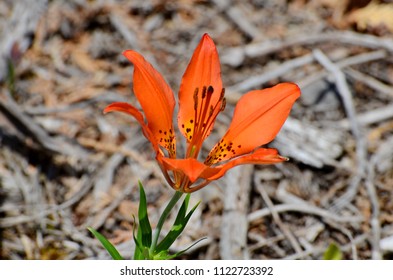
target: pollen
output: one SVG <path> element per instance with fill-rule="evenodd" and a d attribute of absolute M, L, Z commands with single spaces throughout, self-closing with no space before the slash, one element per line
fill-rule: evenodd
<path fill-rule="evenodd" d="M 227 142 L 223 139 L 215 145 L 207 157 L 205 161 L 205 164 L 209 165 L 209 166 L 222 161 L 224 160 L 228 160 L 231 158 L 236 157 L 237 153 L 237 147 L 241 146 L 239 145 L 235 148 L 232 142 Z"/>

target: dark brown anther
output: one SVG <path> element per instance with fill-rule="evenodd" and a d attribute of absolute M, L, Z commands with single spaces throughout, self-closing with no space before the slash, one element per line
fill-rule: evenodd
<path fill-rule="evenodd" d="M 222 88 L 220 95 L 220 98 L 221 100 L 224 99 L 225 92 L 225 88 Z"/>
<path fill-rule="evenodd" d="M 194 98 L 194 110 L 197 110 L 198 104 L 198 93 L 199 89 L 197 87 L 194 91 L 193 100 Z"/>
<path fill-rule="evenodd" d="M 212 93 L 213 95 L 214 89 L 211 85 L 210 85 L 207 90 L 207 94 L 211 95 Z"/>
<path fill-rule="evenodd" d="M 226 106 L 226 98 L 223 98 L 220 109 L 220 111 L 224 111 L 224 110 Z"/>
<path fill-rule="evenodd" d="M 203 86 L 202 91 L 202 98 L 203 100 L 206 96 L 206 86 Z"/>

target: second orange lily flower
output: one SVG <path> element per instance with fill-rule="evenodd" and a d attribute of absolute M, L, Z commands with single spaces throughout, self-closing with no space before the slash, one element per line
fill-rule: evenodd
<path fill-rule="evenodd" d="M 226 133 L 221 139 L 211 150 L 203 162 L 198 160 L 203 143 L 212 130 L 217 116 L 225 107 L 224 89 L 222 85 L 220 65 L 217 49 L 209 35 L 204 34 L 194 53 L 188 66 L 183 76 L 179 92 L 179 109 L 177 121 L 179 130 L 186 139 L 187 145 L 184 157 L 178 159 L 176 151 L 176 141 L 173 117 L 175 105 L 175 98 L 172 91 L 159 72 L 138 53 L 132 50 L 127 50 L 123 54 L 134 65 L 133 84 L 133 90 L 143 110 L 143 114 L 135 107 L 130 104 L 122 102 L 115 102 L 106 107 L 104 112 L 119 111 L 133 116 L 140 123 L 144 135 L 151 143 L 156 154 L 156 159 L 167 181 L 171 187 L 178 191 L 189 193 L 200 189 L 212 181 L 221 177 L 232 167 L 243 164 L 271 164 L 288 160 L 278 154 L 277 150 L 260 147 L 273 140 L 286 120 L 295 101 L 300 95 L 300 90 L 298 86 L 292 83 L 281 83 L 271 88 L 251 91 L 242 96 L 236 105 L 232 121 Z"/>

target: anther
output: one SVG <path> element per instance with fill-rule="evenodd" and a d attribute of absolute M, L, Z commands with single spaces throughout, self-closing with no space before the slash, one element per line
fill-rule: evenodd
<path fill-rule="evenodd" d="M 226 106 L 226 98 L 223 98 L 222 101 L 220 109 L 220 111 L 224 111 L 224 110 Z"/>
<path fill-rule="evenodd" d="M 198 104 L 198 93 L 199 89 L 197 88 L 195 88 L 193 97 L 194 101 L 194 110 L 197 110 Z"/>
<path fill-rule="evenodd" d="M 223 99 L 225 94 L 225 88 L 222 88 L 220 95 L 220 99 Z"/>
<path fill-rule="evenodd" d="M 207 90 L 207 94 L 211 95 L 212 93 L 213 95 L 214 89 L 211 85 L 210 85 Z"/>
<path fill-rule="evenodd" d="M 206 86 L 203 86 L 202 91 L 202 99 L 206 97 Z"/>

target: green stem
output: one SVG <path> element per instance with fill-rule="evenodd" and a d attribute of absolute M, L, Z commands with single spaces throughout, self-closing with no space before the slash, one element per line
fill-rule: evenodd
<path fill-rule="evenodd" d="M 159 236 L 164 223 L 168 216 L 170 212 L 179 200 L 183 194 L 182 192 L 176 191 L 176 192 L 166 207 L 161 215 L 156 228 L 153 235 L 152 243 L 149 250 L 149 255 L 153 255 L 155 248 L 156 248 Z"/>

